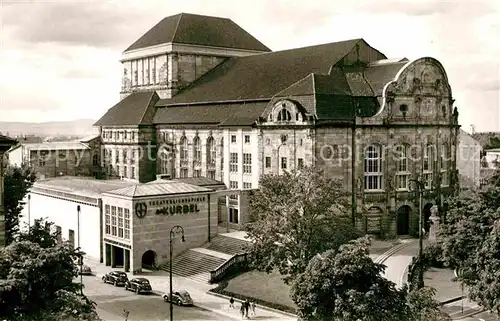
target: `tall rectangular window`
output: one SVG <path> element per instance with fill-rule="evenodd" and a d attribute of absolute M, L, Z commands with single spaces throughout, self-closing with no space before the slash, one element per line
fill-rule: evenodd
<path fill-rule="evenodd" d="M 216 179 L 216 171 L 214 170 L 210 170 L 208 171 L 207 172 L 207 177 L 214 180 Z"/>
<path fill-rule="evenodd" d="M 246 135 L 245 134 L 244 139 L 245 144 L 249 144 L 250 142 L 250 135 Z"/>
<path fill-rule="evenodd" d="M 298 158 L 298 163 L 297 165 L 299 169 L 302 169 L 304 166 L 304 159 L 302 158 Z"/>
<path fill-rule="evenodd" d="M 118 210 L 118 237 L 124 238 L 124 221 L 123 212 L 123 208 L 119 207 Z"/>
<path fill-rule="evenodd" d="M 237 142 L 236 135 L 231 135 L 231 143 L 236 143 Z"/>
<path fill-rule="evenodd" d="M 111 218 L 110 205 L 105 205 L 105 234 L 110 235 L 111 233 Z"/>
<path fill-rule="evenodd" d="M 180 178 L 187 178 L 188 176 L 188 169 L 186 168 L 181 168 L 180 171 Z"/>
<path fill-rule="evenodd" d="M 427 145 L 425 149 L 424 148 L 423 159 L 423 179 L 425 184 L 425 188 L 427 189 L 431 189 L 433 185 L 433 177 L 435 162 L 435 156 L 436 158 L 435 150 L 435 146 L 433 145 Z"/>
<path fill-rule="evenodd" d="M 440 168 L 441 178 L 441 185 L 444 186 L 449 186 L 448 166 L 449 158 L 449 152 L 448 145 L 444 144 L 441 148 L 442 148 L 441 153 L 441 164 Z"/>
<path fill-rule="evenodd" d="M 381 150 L 380 146 L 371 145 L 365 149 L 364 162 L 364 190 L 371 191 L 382 190 L 382 179 L 383 175 L 382 168 L 382 157 Z"/>
<path fill-rule="evenodd" d="M 282 157 L 281 160 L 281 167 L 282 169 L 286 169 L 287 167 L 287 159 L 286 157 Z"/>
<path fill-rule="evenodd" d="M 61 226 L 56 225 L 55 227 L 56 229 L 55 233 L 56 233 L 57 242 L 60 243 L 62 242 L 62 230 Z"/>
<path fill-rule="evenodd" d="M 238 172 L 238 153 L 230 153 L 230 162 L 229 166 L 230 168 L 230 172 Z"/>
<path fill-rule="evenodd" d="M 117 210 L 116 206 L 112 206 L 111 209 L 111 235 L 116 236 L 117 236 Z"/>
<path fill-rule="evenodd" d="M 409 182 L 410 174 L 408 160 L 408 147 L 405 145 L 401 145 L 396 147 L 395 152 L 396 152 L 395 159 L 396 165 L 395 184 L 395 188 L 399 190 L 409 190 Z"/>
<path fill-rule="evenodd" d="M 244 153 L 243 156 L 243 173 L 251 173 L 252 171 L 252 155 L 249 153 Z"/>
<path fill-rule="evenodd" d="M 230 223 L 238 224 L 239 220 L 239 216 L 238 209 L 234 208 L 229 208 L 229 217 L 230 215 L 229 219 Z"/>
<path fill-rule="evenodd" d="M 135 168 L 133 165 L 131 168 L 131 179 L 135 179 Z"/>
<path fill-rule="evenodd" d="M 193 177 L 201 177 L 201 170 L 194 170 L 193 175 Z"/>
<path fill-rule="evenodd" d="M 271 157 L 265 157 L 265 168 L 271 168 Z"/>
<path fill-rule="evenodd" d="M 236 181 L 230 181 L 230 189 L 238 189 L 238 182 Z M 238 199 L 238 195 L 230 195 L 230 198 L 233 199 Z"/>
<path fill-rule="evenodd" d="M 251 189 L 252 187 L 252 183 L 250 182 L 243 182 L 243 189 Z"/>
<path fill-rule="evenodd" d="M 130 213 L 129 209 L 125 208 L 124 211 L 124 238 L 126 239 L 130 239 Z"/>

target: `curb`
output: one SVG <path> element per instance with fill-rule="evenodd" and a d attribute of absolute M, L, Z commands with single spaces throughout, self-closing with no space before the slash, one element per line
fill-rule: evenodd
<path fill-rule="evenodd" d="M 288 317 L 297 318 L 297 315 L 268 307 L 267 306 L 257 305 L 255 306 L 263 310 L 267 310 L 267 311 L 288 316 Z M 213 292 L 208 291 L 207 294 L 218 297 L 223 298 L 229 301 L 230 299 L 230 297 L 228 296 Z M 235 302 L 237 302 L 242 303 L 243 301 L 239 299 L 234 298 Z"/>
<path fill-rule="evenodd" d="M 464 297 L 466 296 L 459 296 L 457 297 L 456 297 L 440 302 L 441 307 L 442 306 L 459 301 L 466 298 Z"/>
<path fill-rule="evenodd" d="M 464 311 L 463 315 L 461 312 L 452 314 L 449 316 L 453 319 L 451 320 L 461 320 L 481 313 L 486 311 L 486 309 L 481 308 L 481 309 L 473 311 L 473 309 L 479 307 L 477 306 L 464 310 Z"/>

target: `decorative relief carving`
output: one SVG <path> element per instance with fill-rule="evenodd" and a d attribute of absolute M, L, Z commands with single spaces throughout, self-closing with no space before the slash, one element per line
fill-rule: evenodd
<path fill-rule="evenodd" d="M 357 140 L 361 139 L 362 134 L 362 130 L 360 129 L 356 129 L 356 139 L 359 139 Z"/>
<path fill-rule="evenodd" d="M 160 68 L 159 71 L 158 75 L 160 84 L 164 85 L 167 84 L 168 80 L 168 74 L 167 69 L 168 71 L 168 65 L 166 61 Z"/>
<path fill-rule="evenodd" d="M 389 136 L 392 140 L 394 137 L 394 129 L 392 128 L 390 129 L 389 130 Z"/>
<path fill-rule="evenodd" d="M 417 129 L 416 133 L 416 137 L 417 139 L 421 139 L 422 134 L 422 130 L 421 129 Z"/>

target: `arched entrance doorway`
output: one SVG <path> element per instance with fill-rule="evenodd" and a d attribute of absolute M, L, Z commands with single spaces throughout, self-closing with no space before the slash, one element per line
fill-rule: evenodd
<path fill-rule="evenodd" d="M 423 208 L 423 226 L 425 231 L 429 233 L 430 225 L 431 207 L 435 204 L 429 203 L 427 203 Z"/>
<path fill-rule="evenodd" d="M 411 210 L 410 206 L 406 205 L 402 205 L 398 210 L 397 213 L 397 234 L 400 235 L 409 235 L 409 223 Z"/>
<path fill-rule="evenodd" d="M 147 250 L 142 256 L 142 268 L 149 269 L 151 269 L 156 263 L 156 254 L 154 251 L 150 250 Z"/>

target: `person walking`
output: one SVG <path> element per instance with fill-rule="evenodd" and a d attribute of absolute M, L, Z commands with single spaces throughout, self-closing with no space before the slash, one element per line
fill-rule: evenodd
<path fill-rule="evenodd" d="M 234 299 L 235 298 L 231 297 L 229 303 L 230 301 L 230 303 L 229 307 L 232 308 L 234 308 Z"/>
<path fill-rule="evenodd" d="M 251 305 L 251 311 L 253 316 L 257 316 L 256 315 L 255 309 L 256 305 L 254 300 L 252 300 Z"/>
<path fill-rule="evenodd" d="M 240 312 L 242 316 L 242 319 L 246 318 L 245 317 L 245 302 L 243 302 L 241 303 Z"/>
<path fill-rule="evenodd" d="M 248 319 L 249 315 L 249 310 L 250 304 L 247 298 L 244 303 L 245 311 L 245 315 Z"/>

